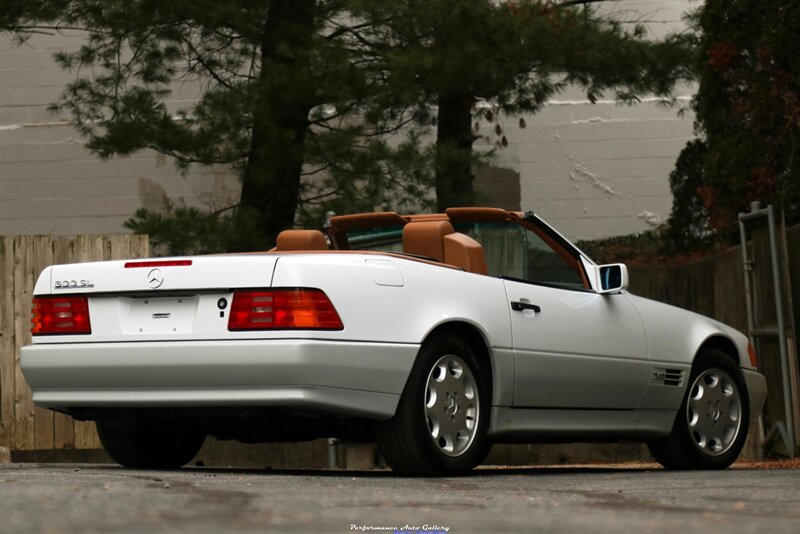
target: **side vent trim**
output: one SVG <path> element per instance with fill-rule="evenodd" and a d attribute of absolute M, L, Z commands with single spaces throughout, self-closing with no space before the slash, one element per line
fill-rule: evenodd
<path fill-rule="evenodd" d="M 683 383 L 685 372 L 684 370 L 663 368 L 652 368 L 651 382 L 652 384 L 668 386 L 681 387 Z"/>

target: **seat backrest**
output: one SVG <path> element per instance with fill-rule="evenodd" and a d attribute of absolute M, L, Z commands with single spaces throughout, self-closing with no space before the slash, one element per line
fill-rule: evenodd
<path fill-rule="evenodd" d="M 311 230 L 294 229 L 281 231 L 276 240 L 276 246 L 273 250 L 278 252 L 283 251 L 323 250 L 328 250 L 328 245 L 323 233 L 317 230 Z"/>
<path fill-rule="evenodd" d="M 454 230 L 450 222 L 446 221 L 420 221 L 407 223 L 404 227 L 402 237 L 403 243 L 403 253 L 412 254 L 431 258 L 440 262 L 444 261 L 444 250 L 443 239 L 445 236 L 454 232 Z"/>
<path fill-rule="evenodd" d="M 462 233 L 453 233 L 443 237 L 444 253 L 444 262 L 462 268 L 463 270 L 477 274 L 487 275 L 488 271 L 483 248 L 481 244 L 472 238 Z"/>

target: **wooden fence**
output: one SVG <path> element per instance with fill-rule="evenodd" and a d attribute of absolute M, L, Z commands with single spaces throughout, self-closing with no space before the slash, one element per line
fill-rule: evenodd
<path fill-rule="evenodd" d="M 95 449 L 100 446 L 92 423 L 75 421 L 71 417 L 34 406 L 29 388 L 19 368 L 20 347 L 30 343 L 31 305 L 33 288 L 40 272 L 48 265 L 104 260 L 147 257 L 149 253 L 148 236 L 125 235 L 62 237 L 21 235 L 17 236 L 0 236 L 0 445 L 11 450 Z"/>
<path fill-rule="evenodd" d="M 637 295 L 682 307 L 716 319 L 746 333 L 748 328 L 745 298 L 744 275 L 741 246 L 736 246 L 722 253 L 679 267 L 635 267 L 630 269 L 630 291 Z M 795 319 L 800 306 L 800 226 L 795 226 L 786 230 L 786 259 L 785 268 L 791 293 L 786 295 L 786 308 L 794 310 Z M 751 255 L 755 262 L 767 262 L 769 251 L 756 249 Z M 775 307 L 770 292 L 758 299 L 762 306 Z M 771 277 L 771 270 L 765 273 Z M 756 310 L 763 315 L 765 311 Z"/>
<path fill-rule="evenodd" d="M 741 249 L 737 246 L 720 254 L 682 266 L 673 268 L 649 266 L 645 267 L 634 267 L 630 269 L 630 290 L 633 294 L 681 307 L 721 321 L 743 332 L 747 332 L 747 322 L 742 255 Z"/>

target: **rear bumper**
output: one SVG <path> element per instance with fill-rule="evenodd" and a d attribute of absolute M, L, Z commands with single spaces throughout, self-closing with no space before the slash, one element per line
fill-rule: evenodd
<path fill-rule="evenodd" d="M 135 407 L 265 406 L 292 407 L 382 419 L 392 417 L 418 351 L 419 345 L 345 342 L 298 339 L 256 340 L 177 342 L 40 344 L 22 347 L 21 368 L 32 389 L 34 403 L 43 407 L 64 409 L 81 407 L 112 408 Z"/>
<path fill-rule="evenodd" d="M 750 417 L 752 421 L 761 412 L 767 395 L 766 378 L 761 374 L 755 371 L 747 369 L 741 369 L 747 387 L 750 404 Z"/>

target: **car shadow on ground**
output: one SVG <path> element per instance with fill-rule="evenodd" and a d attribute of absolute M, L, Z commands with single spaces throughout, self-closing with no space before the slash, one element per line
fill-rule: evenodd
<path fill-rule="evenodd" d="M 206 475 L 258 475 L 339 478 L 409 478 L 395 473 L 388 468 L 362 469 L 316 469 L 288 468 L 274 469 L 269 467 L 261 469 L 249 467 L 245 468 L 225 466 L 189 466 L 176 470 L 132 470 L 116 464 L 89 464 L 37 463 L 37 467 L 50 469 L 54 468 L 69 469 L 77 471 L 96 471 L 100 472 L 123 471 L 157 473 L 190 473 Z M 608 464 L 574 464 L 515 466 L 482 466 L 462 474 L 434 478 L 473 478 L 519 476 L 564 475 L 587 474 L 606 474 L 640 472 L 668 471 L 656 463 L 638 462 Z M 738 461 L 730 469 L 741 471 L 772 469 L 800 469 L 800 458 L 786 460 Z"/>
<path fill-rule="evenodd" d="M 392 472 L 389 468 L 363 469 L 278 469 L 266 468 L 262 469 L 212 466 L 190 466 L 175 470 L 129 470 L 134 471 L 161 472 L 165 473 L 176 472 L 202 474 L 299 476 L 303 477 L 354 478 L 408 478 Z M 600 473 L 604 474 L 637 471 L 646 472 L 663 469 L 656 464 L 641 464 L 619 465 L 598 464 L 594 465 L 518 466 L 483 466 L 462 474 L 435 478 L 471 478 L 512 476 L 517 475 L 522 476 Z M 83 470 L 110 471 L 129 469 L 115 464 L 100 464 L 82 465 L 74 464 L 67 467 Z M 40 464 L 51 468 L 53 464 Z"/>

